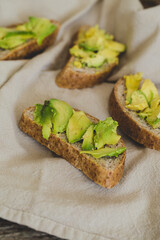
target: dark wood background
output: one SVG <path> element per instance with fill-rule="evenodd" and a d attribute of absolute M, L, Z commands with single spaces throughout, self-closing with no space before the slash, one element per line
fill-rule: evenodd
<path fill-rule="evenodd" d="M 56 237 L 48 234 L 37 231 L 34 230 L 24 226 L 1 219 L 0 220 L 0 240 L 41 240 L 63 240 L 61 239 Z M 142 3 L 145 8 L 152 7 L 157 5 L 160 4 L 160 0 L 141 0 Z"/>
<path fill-rule="evenodd" d="M 25 226 L 24 226 L 14 223 L 1 219 L 0 220 L 0 240 L 59 240 L 61 239 L 51 235 L 48 235 L 48 234 L 33 230 Z"/>

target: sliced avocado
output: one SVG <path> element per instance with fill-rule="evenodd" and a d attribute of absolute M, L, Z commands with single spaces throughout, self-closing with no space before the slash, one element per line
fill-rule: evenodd
<path fill-rule="evenodd" d="M 113 40 L 114 37 L 112 37 L 114 36 L 108 33 L 105 33 L 105 31 L 101 29 L 100 30 L 98 25 L 96 25 L 90 28 L 85 32 L 80 32 L 78 35 L 78 43 L 85 43 L 85 40 L 89 38 L 92 38 L 94 36 L 97 40 L 98 38 L 99 37 L 100 37 L 106 40 Z M 92 45 L 93 43 L 94 39 L 93 41 L 92 39 Z M 85 45 L 84 48 L 86 47 Z"/>
<path fill-rule="evenodd" d="M 26 42 L 26 40 L 17 38 L 16 39 L 10 38 L 7 39 L 3 40 L 5 39 L 0 40 L 0 48 L 5 49 L 12 49 L 16 47 L 21 45 L 22 44 Z"/>
<path fill-rule="evenodd" d="M 83 31 L 79 31 L 78 34 L 76 43 L 79 44 L 79 43 L 84 41 L 85 39 L 85 32 Z"/>
<path fill-rule="evenodd" d="M 43 121 L 42 130 L 42 134 L 45 139 L 48 140 L 49 137 L 51 133 L 52 125 L 52 119 L 54 114 L 53 109 L 52 110 L 49 106 L 45 106 L 42 110 L 42 123 Z"/>
<path fill-rule="evenodd" d="M 110 116 L 103 121 L 99 121 L 97 125 L 96 125 L 94 129 L 95 129 L 95 135 L 94 139 L 95 147 L 98 149 L 102 148 L 104 145 L 108 144 L 108 145 L 112 144 L 116 144 L 120 139 L 120 137 L 116 132 L 118 124 L 116 121 L 114 121 Z"/>
<path fill-rule="evenodd" d="M 95 57 L 90 57 L 82 58 L 81 60 L 82 64 L 84 64 L 88 66 L 89 68 L 93 67 L 95 68 L 100 67 L 104 64 L 105 60 L 105 57 L 97 54 Z"/>
<path fill-rule="evenodd" d="M 24 24 L 17 26 L 16 29 L 2 28 L 0 28 L 0 48 L 7 49 L 12 49 L 26 42 L 27 38 L 28 39 L 36 38 L 39 45 L 41 45 L 44 39 L 45 38 L 53 32 L 57 27 L 51 23 L 48 19 L 42 18 L 40 18 L 30 17 L 28 22 Z"/>
<path fill-rule="evenodd" d="M 75 111 L 69 121 L 67 126 L 66 131 L 67 138 L 69 142 L 69 143 L 73 143 L 81 140 L 83 135 L 86 131 L 87 129 L 92 123 L 88 117 L 87 117 L 83 111 Z"/>
<path fill-rule="evenodd" d="M 142 111 L 146 108 L 148 107 L 148 103 L 146 97 L 142 91 L 141 90 L 137 90 L 133 92 L 131 96 L 131 103 L 128 105 L 126 105 L 127 108 L 131 110 L 138 111 Z"/>
<path fill-rule="evenodd" d="M 34 121 L 38 124 L 42 126 L 42 136 L 47 140 L 48 140 L 51 133 L 52 125 L 52 119 L 54 115 L 54 111 L 49 105 L 49 101 L 45 101 L 45 104 L 44 105 L 36 104 L 34 114 Z"/>
<path fill-rule="evenodd" d="M 117 66 L 119 62 L 119 58 L 117 57 L 114 58 L 109 58 L 107 59 L 107 63 L 110 64 L 115 63 Z"/>
<path fill-rule="evenodd" d="M 145 120 L 145 118 L 149 115 L 147 113 L 143 112 L 139 112 L 138 115 L 141 119 Z"/>
<path fill-rule="evenodd" d="M 148 79 L 145 79 L 142 85 L 141 90 L 146 96 L 148 100 L 149 105 L 153 99 L 158 97 L 158 92 L 156 87 L 152 81 Z"/>
<path fill-rule="evenodd" d="M 82 138 L 83 138 L 82 149 L 85 150 L 93 150 L 94 148 L 94 125 L 90 125 L 86 131 Z"/>
<path fill-rule="evenodd" d="M 127 149 L 124 147 L 112 148 L 106 147 L 104 148 L 103 148 L 96 150 L 86 151 L 82 151 L 80 152 L 81 154 L 84 153 L 92 155 L 95 158 L 99 158 L 107 156 L 112 157 L 119 157 L 117 156 L 121 154 Z"/>
<path fill-rule="evenodd" d="M 139 73 L 138 74 L 126 76 L 124 77 L 126 80 L 126 86 L 127 90 L 126 99 L 126 107 L 131 110 L 136 111 L 137 111 L 137 115 L 144 120 L 151 126 L 154 128 L 160 128 L 160 98 L 158 94 L 158 91 L 155 85 L 149 79 L 145 79 L 142 85 L 140 90 L 137 90 L 139 87 L 142 76 L 142 75 L 143 74 Z"/>
<path fill-rule="evenodd" d="M 140 118 L 144 119 L 148 116 L 151 115 L 152 111 L 150 107 L 148 107 L 143 111 L 141 111 L 137 113 Z"/>
<path fill-rule="evenodd" d="M 26 23 L 25 24 L 25 29 L 26 27 L 27 31 L 31 31 L 36 34 L 37 40 L 38 45 L 41 45 L 44 39 L 45 38 L 49 35 L 57 28 L 56 25 L 52 24 L 50 20 L 43 18 L 29 17 L 29 21 Z"/>
<path fill-rule="evenodd" d="M 102 50 L 100 50 L 98 54 L 105 57 L 107 59 L 112 59 L 118 56 L 119 53 L 113 50 L 111 50 L 106 48 Z"/>
<path fill-rule="evenodd" d="M 25 39 L 17 38 L 6 38 L 8 39 L 4 39 L 0 40 L 0 48 L 7 49 L 12 49 L 26 42 L 26 40 Z"/>
<path fill-rule="evenodd" d="M 105 46 L 107 48 L 111 50 L 113 50 L 117 52 L 124 52 L 126 48 L 127 47 L 123 44 L 115 41 L 106 41 Z"/>
<path fill-rule="evenodd" d="M 98 34 L 99 35 L 105 36 L 103 35 L 105 34 L 104 30 L 99 29 L 99 27 L 97 23 L 95 26 L 89 28 L 85 33 L 85 38 L 89 38 L 93 36 Z"/>
<path fill-rule="evenodd" d="M 91 37 L 85 40 L 85 41 L 80 43 L 79 45 L 85 49 L 91 51 L 98 51 L 104 47 L 106 39 L 105 41 L 105 38 L 102 36 L 95 35 Z"/>
<path fill-rule="evenodd" d="M 98 54 L 98 55 L 103 56 L 108 63 L 118 62 L 117 61 L 118 58 L 117 57 L 119 53 L 113 50 L 111 50 L 106 48 L 104 49 L 99 51 Z"/>
<path fill-rule="evenodd" d="M 36 104 L 35 107 L 34 114 L 33 112 L 34 120 L 37 124 L 42 126 L 41 113 L 43 106 L 42 104 Z"/>
<path fill-rule="evenodd" d="M 155 128 L 160 128 L 160 119 L 158 118 L 153 122 L 152 126 L 155 130 Z"/>
<path fill-rule="evenodd" d="M 75 60 L 73 63 L 73 65 L 77 68 L 82 68 L 83 65 L 82 64 L 79 60 Z"/>
<path fill-rule="evenodd" d="M 78 34 L 78 38 L 77 45 L 70 49 L 70 53 L 76 57 L 81 59 L 78 61 L 76 61 L 72 64 L 78 68 L 85 67 L 94 68 L 98 68 L 105 64 L 106 62 L 110 64 L 114 63 L 118 64 L 118 57 L 117 57 L 121 51 L 124 51 L 125 47 L 124 45 L 117 42 L 111 41 L 113 40 L 113 36 L 107 33 L 106 34 L 104 30 L 99 29 L 98 25 L 94 25 L 96 26 L 90 28 L 85 32 L 81 32 Z M 109 42 L 111 45 L 110 50 L 108 47 Z M 117 51 L 114 50 L 117 49 Z"/>
<path fill-rule="evenodd" d="M 24 24 L 17 26 L 16 29 L 2 28 L 0 28 L 0 48 L 7 49 L 11 49 L 16 47 L 24 43 L 27 39 L 36 38 L 37 40 L 38 45 L 41 45 L 44 39 L 45 38 L 53 32 L 57 27 L 51 23 L 48 19 L 42 18 L 40 18 L 30 17 L 28 22 Z"/>
<path fill-rule="evenodd" d="M 17 31 L 11 31 L 7 33 L 6 32 L 5 39 L 13 37 L 12 38 L 14 38 L 15 37 L 16 39 L 16 37 L 19 38 L 26 40 L 26 39 L 30 39 L 35 37 L 35 34 L 32 32 L 25 31 L 21 31 L 15 30 Z"/>
<path fill-rule="evenodd" d="M 0 39 L 4 38 L 5 36 L 8 32 L 13 31 L 13 29 L 5 28 L 0 27 Z"/>
<path fill-rule="evenodd" d="M 35 37 L 35 35 L 31 32 L 15 31 L 11 31 L 7 33 L 6 34 L 4 38 L 0 40 L 0 47 L 4 49 L 11 49 L 16 47 L 26 42 L 27 39 L 30 39 Z"/>
<path fill-rule="evenodd" d="M 83 58 L 92 56 L 96 55 L 92 52 L 90 51 L 85 51 L 78 46 L 79 45 L 75 45 L 71 48 L 70 49 L 70 54 L 76 57 Z"/>
<path fill-rule="evenodd" d="M 131 96 L 134 91 L 138 90 L 140 83 L 142 79 L 142 73 L 138 73 L 133 75 L 131 74 L 132 75 L 127 75 L 123 77 L 126 81 L 126 104 L 131 103 Z"/>
<path fill-rule="evenodd" d="M 159 128 L 160 126 L 160 107 L 159 105 L 156 109 L 155 108 L 153 112 L 152 110 L 152 114 L 149 115 L 146 119 L 147 123 L 153 127 L 154 128 Z"/>
<path fill-rule="evenodd" d="M 108 33 L 105 33 L 105 36 L 106 40 L 113 40 L 114 38 L 114 36 Z"/>
<path fill-rule="evenodd" d="M 27 31 L 26 25 L 24 24 L 16 26 L 16 30 L 21 31 Z"/>
<path fill-rule="evenodd" d="M 117 58 L 118 52 L 112 51 L 114 50 L 106 49 L 102 50 L 97 53 L 93 53 L 90 51 L 85 51 L 82 49 L 80 49 L 76 44 L 74 47 L 70 49 L 70 53 L 75 56 L 81 58 L 79 61 L 81 64 L 81 66 L 78 62 L 78 66 L 79 68 L 83 66 L 83 64 L 88 67 L 91 68 L 91 67 L 96 68 L 100 67 L 106 62 L 110 63 L 117 62 Z M 72 63 L 76 66 L 77 66 L 77 60 L 76 63 Z"/>
<path fill-rule="evenodd" d="M 52 131 L 54 134 L 59 133 L 65 132 L 67 124 L 73 113 L 73 109 L 65 102 L 57 99 L 51 99 L 49 102 L 49 106 L 54 109 L 55 113 L 53 118 L 52 120 L 53 126 Z"/>
<path fill-rule="evenodd" d="M 83 38 L 81 34 L 81 37 L 78 42 L 80 46 L 87 50 L 93 51 L 97 51 L 104 48 L 105 42 L 107 37 L 109 38 L 110 35 L 108 34 L 106 35 L 104 30 L 99 29 L 98 25 L 95 25 L 95 26 L 88 29 L 83 36 Z"/>
<path fill-rule="evenodd" d="M 153 110 L 157 108 L 160 104 L 160 97 L 159 96 L 157 97 L 152 100 L 150 106 L 152 110 L 153 108 Z"/>

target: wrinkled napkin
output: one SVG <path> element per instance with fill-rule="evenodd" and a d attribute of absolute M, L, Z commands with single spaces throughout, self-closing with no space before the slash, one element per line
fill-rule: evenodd
<path fill-rule="evenodd" d="M 148 149 L 136 143 L 120 132 L 127 148 L 127 154 L 124 174 L 119 184 L 112 189 L 108 190 L 97 185 L 90 180 L 81 172 L 22 132 L 18 127 L 19 120 L 24 109 L 37 103 L 43 103 L 45 99 L 58 98 L 68 102 L 71 106 L 82 110 L 102 120 L 109 116 L 108 109 L 108 100 L 115 81 L 122 76 L 129 73 L 143 72 L 143 77 L 152 79 L 159 87 L 160 65 L 160 6 L 144 9 L 138 0 L 105 0 L 101 1 L 91 0 L 67 0 L 40 0 L 27 0 L 14 0 L 10 1 L 0 0 L 0 18 L 1 26 L 6 26 L 12 24 L 26 21 L 29 16 L 45 17 L 61 21 L 61 28 L 55 44 L 42 53 L 29 60 L 7 61 L 0 61 L 0 217 L 63 238 L 73 240 L 129 240 L 160 240 L 160 179 L 159 175 L 160 167 L 160 152 Z M 126 44 L 128 51 L 121 57 L 120 64 L 109 79 L 109 81 L 93 87 L 80 90 L 70 90 L 57 87 L 55 83 L 56 75 L 65 64 L 68 54 L 68 50 L 71 43 L 71 38 L 81 25 L 86 24 L 93 25 L 97 23 L 108 32 L 115 35 L 116 39 Z"/>

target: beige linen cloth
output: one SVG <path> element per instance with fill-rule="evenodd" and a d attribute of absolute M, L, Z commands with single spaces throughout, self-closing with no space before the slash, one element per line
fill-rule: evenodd
<path fill-rule="evenodd" d="M 65 63 L 69 46 L 73 35 L 82 24 L 98 24 L 111 33 L 115 35 L 116 39 L 127 45 L 127 52 L 121 59 L 119 66 L 110 79 L 110 81 L 115 81 L 124 74 L 142 71 L 145 78 L 150 78 L 158 84 L 160 80 L 160 6 L 144 9 L 138 0 L 109 0 L 103 1 L 87 0 L 40 0 L 11 0 L 0 0 L 0 22 L 2 26 L 25 21 L 30 16 L 48 17 L 58 20 L 63 24 L 55 44 L 44 52 L 30 60 L 10 61 L 0 61 L 0 68 L 0 202 L 0 217 L 64 238 L 72 240 L 156 240 L 160 239 L 160 152 L 142 147 L 121 133 L 127 148 L 127 154 L 124 174 L 119 184 L 112 189 L 108 190 L 97 185 L 63 159 L 59 157 L 20 131 L 18 127 L 18 122 L 24 109 L 37 103 L 43 103 L 44 99 L 59 98 L 66 101 L 72 106 L 82 110 L 102 120 L 109 116 L 108 109 L 108 99 L 114 84 L 107 82 L 89 89 L 77 90 L 59 89 L 54 82 L 57 74 Z"/>

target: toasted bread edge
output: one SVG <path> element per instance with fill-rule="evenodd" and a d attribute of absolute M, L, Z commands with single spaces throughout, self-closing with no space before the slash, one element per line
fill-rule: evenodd
<path fill-rule="evenodd" d="M 42 130 L 41 126 L 37 125 L 32 119 L 28 117 L 27 112 L 33 109 L 33 106 L 25 110 L 24 110 L 24 111 L 19 122 L 19 126 L 21 130 L 29 135 L 41 144 L 45 146 L 49 149 L 54 152 L 58 155 L 65 159 L 75 167 L 82 171 L 84 174 L 96 183 L 103 187 L 107 188 L 111 188 L 115 186 L 120 180 L 122 178 L 124 166 L 125 162 L 126 152 L 125 152 L 119 156 L 120 160 L 120 162 L 118 166 L 114 169 L 114 171 L 105 168 L 99 164 L 95 161 L 89 155 L 85 154 L 80 154 L 80 153 L 75 146 L 68 143 L 68 142 L 64 141 L 58 137 L 58 134 L 51 134 L 49 138 L 49 140 L 44 139 L 42 135 Z M 124 146 L 123 140 L 122 139 L 120 140 L 123 146 Z M 89 115 L 92 119 L 96 120 L 95 118 Z"/>

